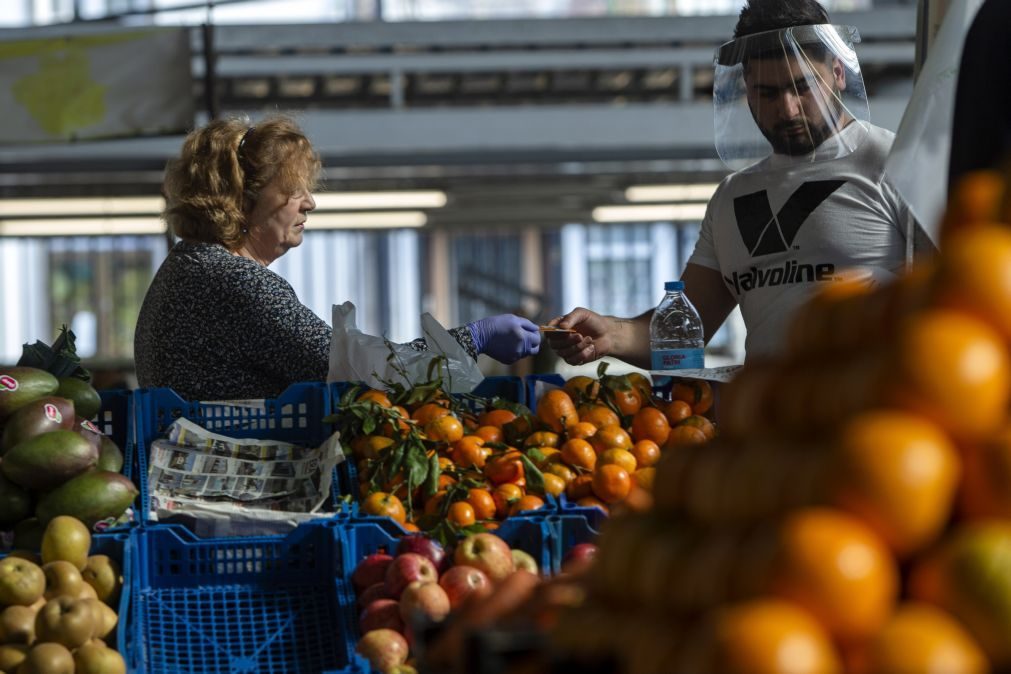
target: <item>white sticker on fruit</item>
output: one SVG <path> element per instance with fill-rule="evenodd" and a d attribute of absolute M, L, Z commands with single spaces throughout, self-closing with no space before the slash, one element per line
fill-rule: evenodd
<path fill-rule="evenodd" d="M 52 421 L 58 424 L 62 423 L 63 419 L 62 415 L 56 406 L 48 402 L 44 407 L 45 416 Z"/>
<path fill-rule="evenodd" d="M 17 379 L 8 375 L 0 375 L 0 389 L 11 392 L 16 391 L 19 387 L 19 383 Z"/>
<path fill-rule="evenodd" d="M 93 433 L 98 434 L 102 434 L 101 430 L 97 427 L 91 422 L 87 420 L 81 421 L 81 427 Z"/>

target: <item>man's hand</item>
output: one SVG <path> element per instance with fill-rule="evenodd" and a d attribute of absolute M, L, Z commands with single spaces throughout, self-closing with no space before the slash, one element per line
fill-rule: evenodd
<path fill-rule="evenodd" d="M 547 338 L 552 349 L 569 364 L 578 365 L 596 360 L 611 353 L 613 343 L 611 319 L 584 308 L 577 308 L 564 316 L 553 319 L 547 325 L 560 328 L 573 330 L 577 332 L 546 332 Z"/>
<path fill-rule="evenodd" d="M 527 319 L 511 314 L 503 314 L 482 319 L 469 324 L 477 353 L 484 353 L 505 364 L 510 364 L 522 358 L 538 353 L 541 340 L 538 326 Z"/>

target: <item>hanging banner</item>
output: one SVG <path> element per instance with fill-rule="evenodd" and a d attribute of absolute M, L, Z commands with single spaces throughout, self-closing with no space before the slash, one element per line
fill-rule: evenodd
<path fill-rule="evenodd" d="M 194 114 L 189 32 L 182 28 L 162 29 L 158 28 L 102 34 L 91 34 L 6 41 L 0 44 L 0 143 L 27 143 L 127 137 L 179 133 L 192 127 Z"/>

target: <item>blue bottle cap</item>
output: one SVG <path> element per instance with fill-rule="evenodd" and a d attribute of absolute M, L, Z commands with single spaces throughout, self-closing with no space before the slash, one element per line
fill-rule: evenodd
<path fill-rule="evenodd" d="M 677 281 L 671 281 L 665 282 L 664 288 L 665 292 L 676 291 L 684 291 L 684 282 L 679 280 Z"/>

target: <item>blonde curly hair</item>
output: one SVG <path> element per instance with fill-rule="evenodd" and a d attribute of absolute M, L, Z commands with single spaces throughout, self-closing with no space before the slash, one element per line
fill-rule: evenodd
<path fill-rule="evenodd" d="M 282 192 L 293 195 L 302 190 L 314 191 L 318 186 L 321 167 L 319 156 L 296 123 L 289 117 L 277 115 L 251 126 L 247 119 L 235 117 L 215 120 L 189 134 L 184 141 L 180 156 L 167 164 L 163 188 L 166 204 L 163 217 L 176 235 L 185 240 L 222 244 L 231 251 L 237 249 L 246 235 L 247 218 L 265 185 L 276 180 Z"/>

